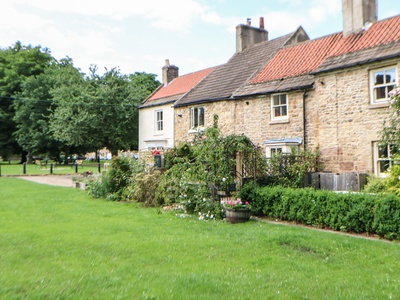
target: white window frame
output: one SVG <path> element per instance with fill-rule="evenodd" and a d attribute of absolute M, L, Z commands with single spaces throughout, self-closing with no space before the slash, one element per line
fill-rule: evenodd
<path fill-rule="evenodd" d="M 266 146 L 266 158 L 270 158 L 276 153 L 284 154 L 288 154 L 292 153 L 292 147 L 299 147 L 299 145 L 298 144 L 288 143 L 283 143 L 279 144 L 270 144 Z"/>
<path fill-rule="evenodd" d="M 399 161 L 395 162 L 395 159 L 392 157 L 393 153 L 393 147 L 387 146 L 381 146 L 385 150 L 381 151 L 379 150 L 379 146 L 383 144 L 379 142 L 374 142 L 373 145 L 373 150 L 374 172 L 375 175 L 381 177 L 386 177 L 388 174 L 387 170 L 394 164 L 399 164 L 400 162 Z M 381 164 L 386 162 L 387 166 L 386 168 L 382 170 L 381 165 Z"/>
<path fill-rule="evenodd" d="M 380 104 L 385 103 L 389 101 L 390 97 L 388 94 L 396 85 L 398 80 L 396 64 L 392 66 L 390 66 L 382 68 L 370 70 L 370 103 L 373 104 Z M 383 78 L 384 82 L 380 84 L 375 84 L 375 75 L 378 73 L 382 73 L 384 74 Z M 385 95 L 387 97 L 377 99 L 376 95 L 378 89 L 384 89 Z M 389 82 L 386 82 L 387 79 L 386 74 L 389 71 L 394 71 L 394 80 Z"/>
<path fill-rule="evenodd" d="M 287 93 L 280 93 L 278 94 L 272 94 L 271 97 L 271 120 L 274 121 L 287 121 L 289 118 L 289 98 Z M 285 95 L 285 104 L 281 104 L 281 97 Z M 285 108 L 286 112 L 284 116 L 281 110 Z M 280 109 L 279 110 L 279 115 L 276 114 L 276 108 Z M 279 102 L 276 106 L 275 102 L 276 98 Z"/>
<path fill-rule="evenodd" d="M 197 107 L 192 107 L 190 110 L 190 129 L 192 130 L 196 130 L 203 129 L 204 127 L 205 112 L 204 107 L 199 106 Z M 203 113 L 198 113 L 201 112 Z M 197 117 L 196 115 L 197 113 Z"/>
<path fill-rule="evenodd" d="M 155 131 L 159 133 L 162 132 L 163 132 L 164 126 L 163 122 L 164 120 L 164 115 L 163 110 L 156 110 L 155 113 Z"/>

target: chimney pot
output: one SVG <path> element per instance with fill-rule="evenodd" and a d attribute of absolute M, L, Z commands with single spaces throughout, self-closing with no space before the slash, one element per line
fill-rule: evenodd
<path fill-rule="evenodd" d="M 260 17 L 260 27 L 259 25 L 260 29 L 264 29 L 264 18 L 262 17 Z"/>
<path fill-rule="evenodd" d="M 247 18 L 247 24 L 246 22 L 247 26 L 251 26 L 251 18 Z"/>
<path fill-rule="evenodd" d="M 168 66 L 170 65 L 169 60 L 170 59 L 165 59 L 165 65 Z"/>

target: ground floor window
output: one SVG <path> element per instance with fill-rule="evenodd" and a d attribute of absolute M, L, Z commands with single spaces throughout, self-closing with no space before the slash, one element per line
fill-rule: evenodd
<path fill-rule="evenodd" d="M 373 146 L 374 146 L 374 171 L 375 175 L 380 176 L 384 176 L 389 170 L 392 165 L 396 164 L 400 164 L 399 156 L 400 152 L 396 147 L 383 144 L 379 142 L 375 142 Z"/>
<path fill-rule="evenodd" d="M 275 155 L 278 154 L 290 154 L 292 151 L 293 147 L 294 147 L 298 148 L 301 143 L 302 143 L 302 139 L 300 138 L 288 138 L 286 139 L 273 139 L 265 141 L 266 147 L 266 158 L 270 158 Z"/>

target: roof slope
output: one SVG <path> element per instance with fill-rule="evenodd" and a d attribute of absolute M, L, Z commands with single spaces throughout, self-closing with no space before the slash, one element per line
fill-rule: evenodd
<path fill-rule="evenodd" d="M 316 69 L 325 59 L 329 54 L 332 48 L 336 46 L 341 37 L 341 33 L 332 35 L 309 41 L 307 41 L 295 46 L 287 47 L 280 49 L 276 55 L 265 66 L 248 84 L 254 84 L 301 75 L 307 74 Z"/>
<path fill-rule="evenodd" d="M 235 97 L 265 93 L 280 92 L 296 89 L 300 89 L 312 86 L 314 80 L 312 75 L 321 72 L 347 67 L 358 64 L 385 59 L 392 57 L 400 57 L 400 15 L 392 18 L 386 19 L 372 24 L 370 28 L 359 33 L 350 35 L 343 37 L 342 33 L 338 33 L 309 41 L 296 45 L 283 47 L 276 54 L 255 77 L 250 80 L 248 84 L 236 92 Z"/>
<path fill-rule="evenodd" d="M 173 80 L 167 85 L 162 85 L 151 95 L 142 103 L 141 107 L 153 106 L 177 101 L 179 98 L 192 89 L 202 80 L 216 68 L 214 67 L 206 69 L 184 75 L 178 77 Z"/>
<path fill-rule="evenodd" d="M 225 64 L 218 67 L 198 85 L 192 90 L 175 103 L 175 106 L 182 106 L 197 103 L 210 102 L 220 100 L 230 99 L 236 89 L 240 88 L 244 84 L 257 72 L 261 69 L 269 59 L 291 38 L 293 34 L 289 34 L 282 37 L 272 40 L 260 43 L 243 51 L 237 53 Z"/>
<path fill-rule="evenodd" d="M 373 24 L 369 29 L 356 34 L 350 35 L 340 40 L 336 47 L 331 51 L 330 55 L 313 73 L 329 71 L 380 60 L 400 56 L 400 15 L 383 20 Z"/>

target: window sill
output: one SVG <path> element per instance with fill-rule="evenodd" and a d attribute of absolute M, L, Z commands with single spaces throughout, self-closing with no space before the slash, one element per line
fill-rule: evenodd
<path fill-rule="evenodd" d="M 158 131 L 153 134 L 155 136 L 160 136 L 164 134 L 164 132 L 162 131 Z"/>
<path fill-rule="evenodd" d="M 275 120 L 271 120 L 269 123 L 270 125 L 277 124 L 289 123 L 289 119 L 277 119 Z"/>
<path fill-rule="evenodd" d="M 204 132 L 205 131 L 204 127 L 197 127 L 199 128 L 191 129 L 187 132 L 190 134 L 195 134 L 200 132 Z"/>
<path fill-rule="evenodd" d="M 371 103 L 368 108 L 371 109 L 373 109 L 386 108 L 390 106 L 390 103 L 388 102 L 384 102 L 382 103 Z"/>

